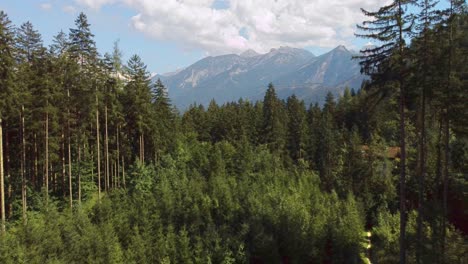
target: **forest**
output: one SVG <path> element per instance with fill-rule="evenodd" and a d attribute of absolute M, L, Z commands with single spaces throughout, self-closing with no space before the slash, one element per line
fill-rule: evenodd
<path fill-rule="evenodd" d="M 112 53 L 99 54 L 86 14 L 80 13 L 75 22 L 75 27 L 58 33 L 50 46 L 45 46 L 39 33 L 30 22 L 14 26 L 6 13 L 0 10 L 0 200 L 1 206 L 0 263 L 464 263 L 468 262 L 466 198 L 468 187 L 468 16 L 465 0 L 450 0 L 448 8 L 439 11 L 434 0 L 395 0 L 375 11 L 362 10 L 368 20 L 359 25 L 357 37 L 370 39 L 379 44 L 363 51 L 356 57 L 368 78 L 359 89 L 345 89 L 341 95 L 328 94 L 324 104 L 305 105 L 304 101 L 293 95 L 284 100 L 279 98 L 271 82 L 262 101 L 252 102 L 245 100 L 218 105 L 214 100 L 207 106 L 194 103 L 184 111 L 171 105 L 167 89 L 161 81 L 152 82 L 145 64 L 137 54 L 122 62 L 123 52 L 116 41 Z"/>

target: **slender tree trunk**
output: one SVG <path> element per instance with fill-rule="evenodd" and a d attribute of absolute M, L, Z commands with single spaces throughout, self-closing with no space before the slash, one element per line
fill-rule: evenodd
<path fill-rule="evenodd" d="M 78 144 L 78 175 L 77 179 L 78 183 L 78 202 L 80 206 L 81 204 L 81 144 Z"/>
<path fill-rule="evenodd" d="M 95 178 L 94 173 L 94 151 L 92 150 L 90 150 L 91 154 L 90 152 L 91 156 L 91 165 L 92 163 L 91 168 L 91 182 L 95 183 L 94 182 L 94 176 Z"/>
<path fill-rule="evenodd" d="M 46 205 L 48 205 L 49 187 L 49 141 L 49 117 L 48 110 L 46 110 L 46 116 L 45 135 L 45 187 L 46 201 Z M 48 102 L 47 100 L 47 104 L 48 106 Z"/>
<path fill-rule="evenodd" d="M 62 171 L 61 183 L 62 187 L 62 193 L 65 199 L 66 195 L 66 193 L 65 189 L 66 189 L 65 185 L 66 169 L 65 157 L 66 153 L 65 146 L 65 135 L 64 130 L 62 127 L 61 140 L 61 153 Z"/>
<path fill-rule="evenodd" d="M 0 190 L 1 210 L 1 230 L 3 235 L 5 232 L 6 217 L 5 206 L 5 194 L 4 181 L 3 152 L 3 140 L 2 123 L 2 119 L 0 116 Z"/>
<path fill-rule="evenodd" d="M 26 157 L 25 140 L 25 128 L 24 109 L 24 105 L 22 105 L 21 108 L 20 120 L 21 128 L 21 178 L 22 186 L 21 190 L 22 198 L 22 210 L 23 224 L 26 224 L 27 219 L 26 218 L 27 205 L 26 190 L 25 168 Z"/>
<path fill-rule="evenodd" d="M 34 133 L 34 178 L 35 178 L 37 182 L 39 182 L 38 175 L 38 154 L 37 139 L 37 135 L 38 134 Z M 39 185 L 40 187 L 40 184 Z"/>
<path fill-rule="evenodd" d="M 100 175 L 101 177 L 100 158 L 100 141 L 99 122 L 99 104 L 97 92 L 97 88 L 96 91 L 96 128 L 97 148 L 97 171 L 98 191 L 98 199 L 100 202 L 101 196 L 101 180 Z"/>
<path fill-rule="evenodd" d="M 70 121 L 70 117 L 71 119 L 70 112 L 70 107 L 68 107 L 67 129 L 68 135 L 67 134 L 68 139 L 68 173 L 69 193 L 69 202 L 70 210 L 73 206 L 73 202 L 72 183 L 72 172 L 71 165 L 72 167 L 71 160 L 71 140 Z M 68 97 L 69 98 L 70 98 L 70 94 L 69 90 L 67 91 Z"/>
<path fill-rule="evenodd" d="M 105 147 L 106 165 L 106 171 L 107 183 L 106 190 L 109 190 L 110 182 L 109 159 L 109 155 L 108 144 L 109 146 L 108 139 L 108 113 L 107 104 L 106 102 L 105 109 Z"/>
<path fill-rule="evenodd" d="M 117 131 L 116 135 L 117 145 L 117 164 L 116 173 L 118 184 L 118 188 L 120 188 L 120 173 L 119 169 L 120 165 L 120 143 L 119 139 L 120 139 L 119 135 L 120 131 L 119 132 L 120 125 L 117 125 Z"/>
<path fill-rule="evenodd" d="M 118 161 L 115 161 L 114 164 L 115 170 L 116 184 L 116 188 L 120 188 L 120 180 L 119 171 L 118 167 L 119 169 L 119 165 Z"/>
<path fill-rule="evenodd" d="M 7 213 L 7 218 L 11 218 L 13 212 L 12 199 L 13 192 L 11 175 L 11 171 L 10 164 L 11 164 L 10 159 L 10 142 L 8 130 L 6 129 L 5 130 L 5 156 L 4 160 L 5 164 L 4 174 L 6 175 L 6 179 L 8 183 L 7 199 L 8 199 L 7 209 L 8 215 Z M 7 123 L 6 125 L 4 121 L 3 127 L 7 128 Z"/>
<path fill-rule="evenodd" d="M 115 163 L 113 162 L 110 167 L 112 183 L 111 185 L 113 190 L 114 188 L 115 190 L 116 185 L 115 174 Z"/>
<path fill-rule="evenodd" d="M 122 175 L 123 185 L 124 189 L 126 189 L 126 185 L 125 172 L 125 160 L 123 156 L 122 157 Z"/>
<path fill-rule="evenodd" d="M 141 163 L 142 161 L 142 136 L 140 133 L 139 138 L 139 159 Z"/>

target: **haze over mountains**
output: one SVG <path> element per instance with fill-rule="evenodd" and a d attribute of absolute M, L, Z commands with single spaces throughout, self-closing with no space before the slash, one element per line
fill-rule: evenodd
<path fill-rule="evenodd" d="M 206 105 L 214 98 L 218 104 L 232 101 L 236 101 L 240 98 L 248 99 L 252 101 L 262 99 L 269 83 L 273 83 L 280 98 L 285 98 L 294 94 L 308 103 L 313 102 L 322 102 L 329 91 L 338 94 L 347 86 L 358 89 L 365 77 L 361 75 L 358 61 L 352 59 L 353 53 L 343 46 L 339 46 L 329 52 L 319 56 L 315 56 L 307 50 L 287 47 L 281 47 L 264 54 L 259 54 L 252 50 L 247 50 L 239 55 L 233 54 L 211 57 L 207 57 L 177 72 L 153 76 L 153 80 L 160 78 L 168 89 L 172 101 L 180 109 L 185 109 L 194 102 Z"/>

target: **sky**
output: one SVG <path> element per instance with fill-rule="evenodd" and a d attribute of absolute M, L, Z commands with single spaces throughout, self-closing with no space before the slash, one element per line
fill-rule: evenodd
<path fill-rule="evenodd" d="M 61 30 L 68 33 L 70 28 L 74 28 L 74 21 L 80 12 L 84 12 L 87 16 L 100 53 L 111 52 L 115 41 L 119 41 L 119 45 L 124 54 L 124 60 L 137 53 L 148 66 L 148 71 L 152 73 L 166 73 L 185 67 L 204 57 L 233 53 L 240 53 L 250 48 L 262 54 L 273 48 L 287 46 L 306 49 L 318 56 L 341 44 L 351 49 L 359 49 L 369 41 L 354 37 L 356 26 L 365 19 L 359 8 L 374 10 L 388 2 L 388 0 L 1 0 L 0 9 L 6 12 L 14 24 L 18 26 L 29 20 L 42 35 L 45 44 L 49 45 L 56 34 Z"/>

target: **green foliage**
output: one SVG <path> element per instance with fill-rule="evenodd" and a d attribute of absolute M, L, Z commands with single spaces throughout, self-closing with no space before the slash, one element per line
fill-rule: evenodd
<path fill-rule="evenodd" d="M 279 263 L 358 263 L 368 257 L 371 262 L 398 263 L 400 221 L 399 202 L 403 200 L 408 207 L 407 257 L 410 262 L 465 263 L 466 257 L 463 199 L 466 194 L 467 142 L 464 87 L 466 83 L 467 17 L 458 0 L 453 2 L 453 8 L 441 13 L 441 22 L 427 26 L 432 1 L 421 2 L 424 11 L 418 22 L 419 34 L 408 47 L 395 33 L 397 17 L 404 20 L 404 32 L 409 18 L 399 13 L 399 2 L 406 5 L 408 1 L 394 1 L 376 13 L 363 12 L 377 20 L 364 23 L 361 29 L 378 35 L 367 35 L 388 43 L 372 50 L 363 70 L 373 75 L 358 92 L 345 88 L 343 95 L 327 94 L 323 107 L 312 103 L 307 110 L 303 101 L 294 95 L 283 101 L 278 96 L 273 85 L 269 85 L 263 101 L 251 102 L 242 100 L 219 105 L 213 100 L 208 106 L 193 104 L 181 115 L 171 104 L 167 89 L 161 81 L 151 82 L 145 64 L 139 56 L 133 55 L 124 67 L 121 61 L 122 54 L 116 42 L 113 53 L 99 57 L 86 16 L 81 12 L 69 34 L 60 31 L 47 51 L 43 46 L 39 34 L 28 21 L 15 31 L 4 11 L 0 13 L 0 113 L 4 132 L 7 232 L 0 235 L 0 263 Z M 396 146 L 402 138 L 407 144 L 407 197 L 399 197 L 397 173 L 401 166 L 401 154 Z M 406 99 L 403 105 L 406 134 L 400 134 L 397 100 Z M 365 231 L 371 232 L 371 251 L 363 246 Z M 26 199 L 22 199 L 22 174 L 26 180 Z M 407 92 L 395 93 L 402 83 L 407 84 Z M 26 219 L 21 219 L 22 204 L 27 205 Z M 423 166 L 426 170 L 424 185 L 419 181 Z M 394 80 L 400 78 L 403 65 L 406 73 L 398 85 Z M 48 196 L 44 196 L 46 178 L 49 183 Z M 421 150 L 425 153 L 426 166 L 422 165 Z M 388 30 L 374 23 L 388 23 Z M 25 162 L 18 158 L 24 152 Z"/>

